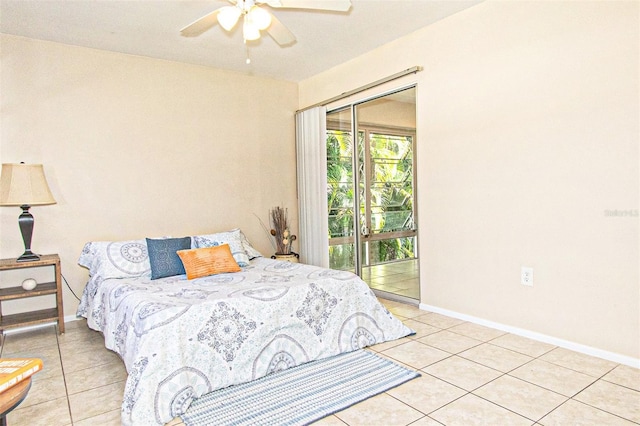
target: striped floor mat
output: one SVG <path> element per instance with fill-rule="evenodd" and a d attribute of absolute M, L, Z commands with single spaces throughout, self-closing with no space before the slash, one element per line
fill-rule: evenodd
<path fill-rule="evenodd" d="M 251 382 L 230 387 L 209 393 L 194 401 L 182 418 L 186 425 L 190 426 L 235 425 L 303 425 L 311 423 L 370 397 L 390 389 L 421 375 L 365 350 L 359 350 L 312 362 L 269 375 Z"/>

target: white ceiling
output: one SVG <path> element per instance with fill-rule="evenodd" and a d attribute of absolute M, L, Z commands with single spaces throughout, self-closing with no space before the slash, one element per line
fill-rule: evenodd
<path fill-rule="evenodd" d="M 222 0 L 0 0 L 0 32 L 8 34 L 136 55 L 189 63 L 235 71 L 247 74 L 293 81 L 300 81 L 476 4 L 482 0 L 352 0 L 352 9 L 346 13 L 267 8 L 296 35 L 297 43 L 287 47 L 280 47 L 267 34 L 255 42 L 250 42 L 249 53 L 252 63 L 247 65 L 240 24 L 232 33 L 227 33 L 218 25 L 198 37 L 192 38 L 181 37 L 179 30 L 204 15 L 228 3 Z"/>

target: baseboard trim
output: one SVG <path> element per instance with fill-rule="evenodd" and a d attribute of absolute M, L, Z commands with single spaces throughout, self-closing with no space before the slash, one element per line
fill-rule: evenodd
<path fill-rule="evenodd" d="M 416 306 L 420 303 L 415 299 L 405 296 L 399 295 L 389 292 L 383 291 L 376 289 L 371 289 L 377 297 L 388 300 L 395 301 Z"/>
<path fill-rule="evenodd" d="M 636 368 L 640 368 L 640 359 L 635 358 L 581 344 L 528 330 L 499 323 L 435 306 L 420 303 L 418 307 L 422 310 L 441 314 L 473 323 L 497 329 L 503 331 L 560 347 L 588 355 L 604 359 Z"/>
<path fill-rule="evenodd" d="M 43 323 L 29 326 L 19 327 L 4 330 L 4 334 L 6 335 L 28 331 L 46 327 L 56 324 L 56 321 L 50 321 L 52 322 Z M 78 320 L 82 318 L 74 315 L 69 315 L 64 317 L 64 323 L 66 323 Z"/>
<path fill-rule="evenodd" d="M 79 320 L 84 318 L 76 316 L 77 315 L 69 315 L 64 317 L 64 321 L 65 323 Z"/>

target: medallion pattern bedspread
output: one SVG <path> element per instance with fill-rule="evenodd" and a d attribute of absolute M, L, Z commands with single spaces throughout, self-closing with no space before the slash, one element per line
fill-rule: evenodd
<path fill-rule="evenodd" d="M 106 347 L 118 353 L 125 363 L 128 375 L 122 406 L 122 423 L 128 425 L 163 424 L 185 412 L 193 399 L 216 389 L 249 381 L 282 369 L 408 335 L 412 332 L 382 306 L 365 283 L 352 273 L 256 257 L 240 272 L 187 280 L 184 275 L 154 280 L 148 276 L 114 279 L 104 279 L 97 275 L 92 276 L 84 291 L 78 314 L 87 318 L 88 327 L 103 332 Z"/>

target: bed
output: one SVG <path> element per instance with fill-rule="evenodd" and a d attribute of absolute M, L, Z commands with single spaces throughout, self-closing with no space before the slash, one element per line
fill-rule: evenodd
<path fill-rule="evenodd" d="M 78 264 L 88 268 L 90 273 L 77 313 L 87 319 L 88 327 L 103 333 L 106 347 L 120 355 L 128 373 L 122 405 L 122 424 L 127 425 L 163 424 L 184 413 L 193 399 L 217 389 L 249 381 L 286 368 L 409 335 L 413 332 L 381 305 L 366 283 L 352 273 L 264 258 L 252 247 L 239 229 L 225 232 L 187 238 L 192 249 L 227 245 L 241 271 L 208 275 L 189 280 L 185 274 L 158 276 L 150 266 L 158 253 L 148 240 L 86 243 Z M 178 239 L 162 238 L 153 241 L 173 241 Z"/>

